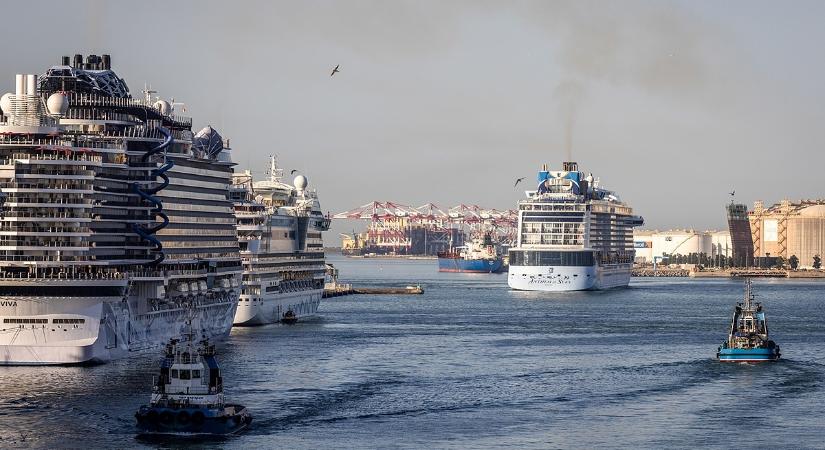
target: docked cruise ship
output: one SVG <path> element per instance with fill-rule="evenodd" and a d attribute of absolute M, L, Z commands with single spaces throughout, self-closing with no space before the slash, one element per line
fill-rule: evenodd
<path fill-rule="evenodd" d="M 193 134 L 191 119 L 175 115 L 175 104 L 152 96 L 148 88 L 141 98 L 133 98 L 124 80 L 113 71 L 109 55 L 74 55 L 40 75 L 16 75 L 15 91 L 0 98 L 0 201 L 0 364 L 67 364 L 108 361 L 144 349 L 157 348 L 184 333 L 187 316 L 201 335 L 220 339 L 229 333 L 237 306 L 242 269 L 229 190 L 232 168 L 230 151 L 212 128 Z"/>
<path fill-rule="evenodd" d="M 579 172 L 576 162 L 564 162 L 561 171 L 549 171 L 546 164 L 539 173 L 537 190 L 527 192 L 527 198 L 519 201 L 518 216 L 519 233 L 517 246 L 510 249 L 508 283 L 511 288 L 522 290 L 549 291 L 598 290 L 625 286 L 629 284 L 634 256 L 632 233 L 633 227 L 643 225 L 643 219 L 633 214 L 632 208 L 621 201 L 616 193 L 601 187 L 599 180 Z"/>
<path fill-rule="evenodd" d="M 243 262 L 243 288 L 235 318 L 235 325 L 259 325 L 280 322 L 293 322 L 316 313 L 323 295 L 325 268 L 322 233 L 329 228 L 330 219 L 322 214 L 316 192 L 307 189 L 307 178 L 302 175 L 296 176 L 292 185 L 283 182 L 283 170 L 278 167 L 276 157 L 270 156 L 269 180 L 254 181 L 250 170 L 234 175 L 231 197 L 234 202 L 239 240 Z"/>

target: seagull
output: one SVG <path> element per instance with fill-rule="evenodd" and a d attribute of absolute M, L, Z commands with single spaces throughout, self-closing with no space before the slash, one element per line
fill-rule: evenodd
<path fill-rule="evenodd" d="M 733 197 L 734 195 L 735 197 L 735 190 L 731 191 L 733 192 L 729 192 L 729 195 Z"/>
<path fill-rule="evenodd" d="M 339 69 L 340 65 L 336 65 L 334 69 L 332 71 L 330 75 L 331 77 L 335 75 L 335 73 L 341 72 L 340 71 Z"/>
<path fill-rule="evenodd" d="M 297 169 L 292 169 L 290 173 L 291 174 L 295 174 L 293 173 L 297 172 Z"/>
<path fill-rule="evenodd" d="M 514 186 L 515 187 L 522 181 L 525 179 L 526 179 L 526 177 L 522 177 L 520 178 L 519 178 L 515 181 Z"/>

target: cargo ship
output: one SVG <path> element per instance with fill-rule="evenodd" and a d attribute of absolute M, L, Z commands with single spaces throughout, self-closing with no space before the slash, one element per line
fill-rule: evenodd
<path fill-rule="evenodd" d="M 499 253 L 497 244 L 493 241 L 490 233 L 484 233 L 482 237 L 475 237 L 470 242 L 463 246 L 456 247 L 451 251 L 438 253 L 438 258 L 439 272 L 472 273 L 501 273 L 504 268 L 503 259 Z"/>
<path fill-rule="evenodd" d="M 509 250 L 509 265 L 508 286 L 518 290 L 553 291 L 597 290 L 628 286 L 635 254 L 632 227 L 643 225 L 643 219 L 633 213 L 632 208 L 621 200 L 616 192 L 605 189 L 593 175 L 580 172 L 576 162 L 564 162 L 560 171 L 550 171 L 546 165 L 538 172 L 538 185 L 535 190 L 526 192 L 526 198 L 518 202 L 518 234 L 517 245 Z"/>
<path fill-rule="evenodd" d="M 143 97 L 133 98 L 124 79 L 113 71 L 109 55 L 75 55 L 73 59 L 66 56 L 42 75 L 17 74 L 14 92 L 0 97 L 0 201 L 0 364 L 19 365 L 71 364 L 108 361 L 146 349 L 154 349 L 181 337 L 190 309 L 192 326 L 208 339 L 228 336 L 237 305 L 242 268 L 229 189 L 233 164 L 229 147 L 211 127 L 193 134 L 191 118 L 176 115 L 177 103 L 152 96 L 154 91 L 145 90 Z"/>

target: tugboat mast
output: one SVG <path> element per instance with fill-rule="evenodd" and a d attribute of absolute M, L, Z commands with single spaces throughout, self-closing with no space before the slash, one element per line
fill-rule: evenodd
<path fill-rule="evenodd" d="M 745 285 L 745 295 L 744 310 L 751 310 L 751 303 L 754 298 L 752 291 L 752 283 L 750 278 L 747 278 Z"/>

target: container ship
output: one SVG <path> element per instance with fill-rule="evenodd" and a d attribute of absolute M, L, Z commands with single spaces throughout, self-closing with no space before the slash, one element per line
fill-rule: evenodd
<path fill-rule="evenodd" d="M 600 186 L 600 181 L 589 174 L 585 176 L 574 162 L 564 162 L 561 171 L 549 171 L 546 164 L 538 174 L 538 186 L 536 190 L 526 192 L 526 198 L 518 202 L 518 234 L 517 245 L 509 250 L 509 268 L 508 283 L 511 288 L 519 290 L 550 291 L 599 290 L 625 286 L 629 284 L 635 252 L 632 231 L 634 227 L 643 225 L 643 218 L 633 214 L 632 208 L 620 200 L 617 194 Z"/>
<path fill-rule="evenodd" d="M 64 58 L 42 75 L 16 75 L 15 91 L 0 97 L 0 202 L 0 364 L 71 364 L 108 361 L 144 349 L 154 349 L 183 334 L 188 314 L 194 327 L 204 337 L 221 338 L 229 334 L 237 306 L 242 268 L 229 189 L 232 164 L 229 148 L 210 127 L 194 135 L 190 118 L 175 115 L 175 104 L 144 92 L 143 98 L 133 98 L 125 81 L 112 70 L 109 55 L 77 55 Z"/>
<path fill-rule="evenodd" d="M 501 273 L 504 268 L 503 258 L 500 256 L 497 243 L 493 242 L 492 237 L 490 233 L 484 233 L 482 237 L 475 237 L 467 245 L 456 247 L 451 251 L 438 253 L 439 272 L 476 273 Z"/>
<path fill-rule="evenodd" d="M 234 175 L 231 193 L 237 219 L 237 229 L 244 269 L 243 276 L 243 287 L 234 321 L 235 325 L 260 325 L 281 322 L 291 323 L 316 313 L 322 297 L 326 270 L 322 238 L 322 232 L 329 229 L 330 218 L 322 214 L 317 194 L 307 189 L 308 181 L 304 175 L 295 176 L 292 185 L 282 182 L 283 170 L 278 167 L 276 157 L 270 156 L 269 180 L 254 181 L 250 171 Z"/>

